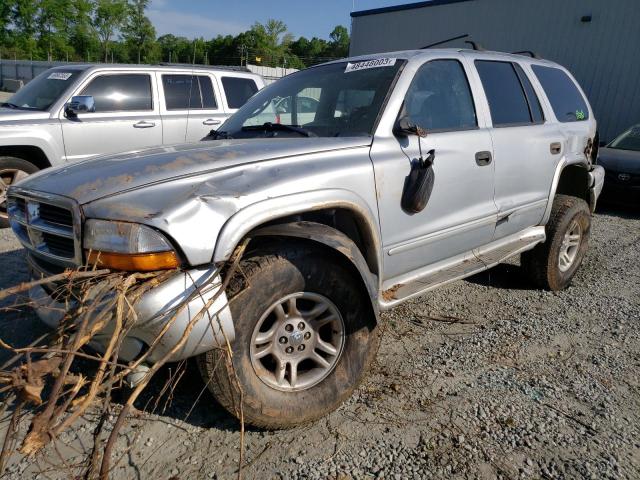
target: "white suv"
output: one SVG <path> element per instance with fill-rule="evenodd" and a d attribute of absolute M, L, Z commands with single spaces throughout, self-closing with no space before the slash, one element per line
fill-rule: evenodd
<path fill-rule="evenodd" d="M 98 155 L 138 150 L 149 147 L 200 140 L 239 108 L 255 93 L 264 86 L 263 78 L 242 69 L 175 66 L 74 65 L 54 68 L 42 73 L 0 106 L 0 223 L 6 219 L 5 199 L 7 186 L 41 169 L 69 162 L 87 159 Z"/>

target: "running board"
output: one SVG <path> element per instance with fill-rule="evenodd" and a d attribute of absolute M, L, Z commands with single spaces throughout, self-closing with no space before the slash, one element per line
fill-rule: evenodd
<path fill-rule="evenodd" d="M 540 242 L 544 242 L 546 237 L 544 225 L 529 228 L 517 234 L 509 236 L 468 252 L 385 282 L 384 290 L 379 298 L 379 307 L 384 310 L 391 308 L 407 300 L 440 286 L 475 274 L 488 269 L 517 254 L 530 249 Z"/>

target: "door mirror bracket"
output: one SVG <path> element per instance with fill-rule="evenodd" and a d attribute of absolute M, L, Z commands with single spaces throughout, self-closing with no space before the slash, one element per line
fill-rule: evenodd
<path fill-rule="evenodd" d="M 400 117 L 397 121 L 395 125 L 393 130 L 394 134 L 403 136 L 414 135 L 418 136 L 423 138 L 427 136 L 427 131 L 423 128 L 417 124 L 412 121 L 410 117 L 405 115 Z"/>

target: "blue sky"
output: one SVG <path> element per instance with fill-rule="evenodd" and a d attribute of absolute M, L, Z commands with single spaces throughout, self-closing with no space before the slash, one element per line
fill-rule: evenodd
<path fill-rule="evenodd" d="M 255 21 L 264 22 L 270 18 L 282 19 L 296 37 L 301 36 L 327 38 L 334 26 L 341 24 L 350 29 L 350 13 L 354 1 L 356 10 L 360 10 L 407 3 L 413 1 L 389 0 L 214 0 L 152 0 L 148 15 L 155 26 L 159 35 L 170 33 L 191 38 L 201 36 L 208 38 L 221 34 L 236 34 L 249 28 Z"/>

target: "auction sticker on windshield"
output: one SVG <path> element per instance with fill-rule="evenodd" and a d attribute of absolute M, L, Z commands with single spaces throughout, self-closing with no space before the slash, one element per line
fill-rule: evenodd
<path fill-rule="evenodd" d="M 72 73 L 64 72 L 52 72 L 47 78 L 47 79 L 60 80 L 68 80 L 72 75 Z"/>
<path fill-rule="evenodd" d="M 380 58 L 358 62 L 353 63 L 349 62 L 346 67 L 345 72 L 346 73 L 367 69 L 383 67 L 390 67 L 396 64 L 396 58 Z"/>

